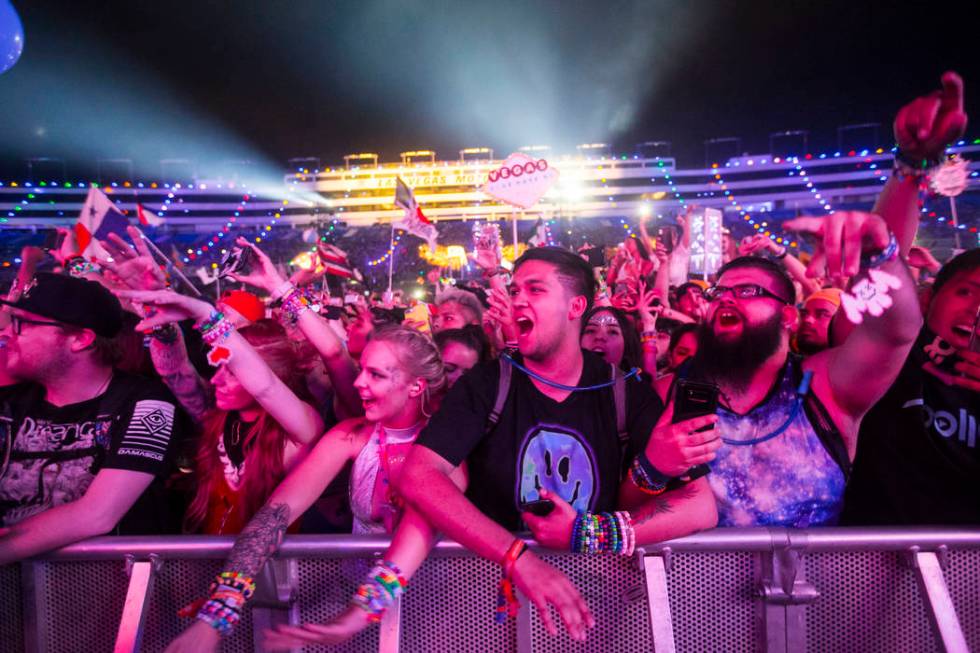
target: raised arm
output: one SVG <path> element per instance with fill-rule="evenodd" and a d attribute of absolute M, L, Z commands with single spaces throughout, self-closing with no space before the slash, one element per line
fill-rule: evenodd
<path fill-rule="evenodd" d="M 918 201 L 922 176 L 941 162 L 947 146 L 961 137 L 965 131 L 968 119 L 964 109 L 962 80 L 956 72 L 946 72 L 942 77 L 942 90 L 917 98 L 900 109 L 893 123 L 894 134 L 899 150 L 896 158 L 895 171 L 881 192 L 872 212 L 883 217 L 898 240 L 900 255 L 904 258 L 913 244 L 920 217 Z"/>
<path fill-rule="evenodd" d="M 756 234 L 743 239 L 739 246 L 739 256 L 748 256 L 760 252 L 766 252 L 773 258 L 780 261 L 792 279 L 799 282 L 803 288 L 804 298 L 820 289 L 820 286 L 816 279 L 806 276 L 807 268 L 799 259 L 789 253 L 787 245 L 780 245 L 770 238 L 761 234 Z"/>
<path fill-rule="evenodd" d="M 363 408 L 353 383 L 358 373 L 357 367 L 344 344 L 324 318 L 308 308 L 294 284 L 284 279 L 267 255 L 256 246 L 241 238 L 236 242 L 239 246 L 251 248 L 258 262 L 247 275 L 231 274 L 235 280 L 252 285 L 264 290 L 275 300 L 282 300 L 284 309 L 295 315 L 297 326 L 321 357 L 339 403 L 344 414 L 352 416 L 363 414 Z"/>
<path fill-rule="evenodd" d="M 870 407 L 880 399 L 894 381 L 920 328 L 922 320 L 913 283 L 906 267 L 897 255 L 897 244 L 890 244 L 888 228 L 879 216 L 857 212 L 838 212 L 823 218 L 801 218 L 785 223 L 786 229 L 815 233 L 819 239 L 809 271 L 812 275 L 851 278 L 850 288 L 842 297 L 841 309 L 850 320 L 858 325 L 843 344 L 810 357 L 804 365 L 815 372 L 813 389 L 822 400 L 832 402 L 843 419 L 859 420 Z M 843 432 L 850 433 L 849 446 L 856 446 L 854 435 L 857 429 L 839 422 Z"/>
<path fill-rule="evenodd" d="M 161 378 L 191 418 L 196 422 L 200 422 L 206 411 L 212 406 L 212 397 L 210 385 L 196 370 L 189 358 L 182 332 L 176 324 L 170 324 L 151 332 L 149 349 L 154 366 Z"/>
<path fill-rule="evenodd" d="M 284 429 L 292 441 L 300 445 L 313 443 L 323 431 L 323 422 L 314 407 L 298 398 L 276 375 L 246 339 L 227 323 L 228 329 L 216 344 L 212 354 L 219 352 L 222 346 L 227 353 L 218 364 L 225 364 L 242 386 Z M 186 319 L 194 319 L 197 324 L 211 323 L 217 331 L 216 319 L 218 315 L 212 306 L 204 301 L 184 296 L 169 290 L 154 291 L 119 291 L 118 294 L 153 308 L 150 315 L 135 326 L 140 331 Z"/>

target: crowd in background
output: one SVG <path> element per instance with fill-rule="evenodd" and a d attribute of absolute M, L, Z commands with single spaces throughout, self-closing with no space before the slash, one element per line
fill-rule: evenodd
<path fill-rule="evenodd" d="M 966 127 L 960 78 L 947 72 L 942 91 L 911 101 L 897 115 L 895 168 L 873 211 L 798 218 L 783 226 L 811 237 L 812 252 L 797 256 L 767 236 L 723 237 L 722 267 L 707 280 L 690 274 L 692 208 L 652 235 L 641 220 L 638 233 L 613 246 L 533 247 L 515 262 L 504 261 L 494 224 L 477 234 L 471 256 L 480 278 L 449 283 L 434 269 L 426 298 L 384 289 L 365 295 L 318 264 L 290 272 L 243 238 L 224 273 L 236 285 L 212 305 L 162 269 L 137 229 L 101 244 L 108 256 L 96 261 L 65 251 L 28 250 L 0 314 L 0 565 L 100 534 L 232 534 L 239 538 L 224 570 L 189 614 L 198 618 L 171 649 L 201 650 L 232 630 L 254 588 L 254 579 L 286 533 L 392 534 L 391 546 L 357 587 L 350 608 L 329 623 L 281 627 L 267 635 L 270 648 L 341 641 L 376 621 L 420 566 L 440 532 L 503 566 L 498 618 L 512 612 L 514 584 L 536 604 L 548 630 L 555 631 L 551 605 L 574 637 L 584 638 L 593 618 L 574 585 L 512 535 L 525 530 L 543 546 L 586 554 L 630 554 L 636 546 L 717 526 L 980 524 L 980 459 L 976 445 L 980 360 L 980 249 L 969 249 L 941 262 L 915 240 L 923 182 Z M 322 263 L 346 254 L 321 242 Z"/>

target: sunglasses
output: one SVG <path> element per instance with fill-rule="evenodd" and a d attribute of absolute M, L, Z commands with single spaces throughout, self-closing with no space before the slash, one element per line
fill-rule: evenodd
<path fill-rule="evenodd" d="M 749 299 L 759 297 L 765 297 L 773 299 L 789 306 L 790 302 L 776 294 L 756 284 L 738 284 L 734 286 L 728 286 L 716 285 L 708 289 L 705 293 L 706 299 L 710 302 L 716 301 L 727 292 L 731 292 L 736 299 Z"/>

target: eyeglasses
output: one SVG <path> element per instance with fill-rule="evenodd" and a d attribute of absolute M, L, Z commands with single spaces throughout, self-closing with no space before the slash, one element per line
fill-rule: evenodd
<path fill-rule="evenodd" d="M 59 322 L 49 321 L 43 321 L 27 319 L 11 313 L 10 319 L 12 330 L 14 334 L 19 336 L 21 333 L 23 324 L 27 324 L 43 326 L 51 326 L 64 327 L 65 325 Z"/>
<path fill-rule="evenodd" d="M 721 296 L 727 292 L 731 292 L 734 298 L 739 299 L 747 299 L 759 297 L 767 297 L 788 305 L 790 302 L 762 287 L 756 284 L 738 284 L 734 286 L 728 286 L 716 285 L 708 289 L 705 293 L 706 299 L 710 302 L 718 300 Z"/>

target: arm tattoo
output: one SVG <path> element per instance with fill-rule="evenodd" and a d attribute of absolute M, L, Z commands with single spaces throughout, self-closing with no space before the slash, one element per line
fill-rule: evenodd
<path fill-rule="evenodd" d="M 172 343 L 163 343 L 156 339 L 151 339 L 150 350 L 153 363 L 161 378 L 187 412 L 194 420 L 199 422 L 210 405 L 210 394 L 206 382 L 199 376 L 188 358 L 183 338 L 178 329 L 178 338 Z"/>
<path fill-rule="evenodd" d="M 675 490 L 659 495 L 653 496 L 640 507 L 632 516 L 634 526 L 638 526 L 649 521 L 659 515 L 673 512 L 676 505 L 671 499 L 682 500 L 686 499 L 694 494 L 694 489 L 688 484 L 685 485 Z"/>
<path fill-rule="evenodd" d="M 281 544 L 282 538 L 289 524 L 289 507 L 283 503 L 266 504 L 253 516 L 246 527 L 237 538 L 225 567 L 227 571 L 237 572 L 253 577 L 259 573 L 266 562 L 278 549 Z"/>

